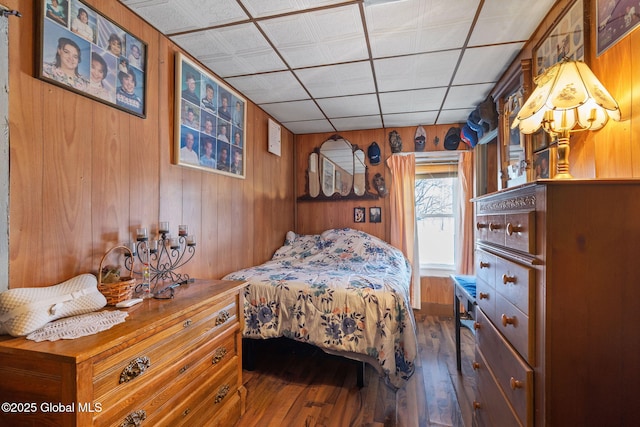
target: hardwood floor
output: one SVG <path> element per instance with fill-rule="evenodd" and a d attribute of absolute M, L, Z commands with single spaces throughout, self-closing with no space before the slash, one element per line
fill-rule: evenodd
<path fill-rule="evenodd" d="M 405 387 L 396 393 L 388 387 L 371 366 L 366 366 L 364 387 L 360 389 L 356 386 L 356 362 L 326 354 L 317 348 L 283 339 L 259 341 L 255 348 L 257 354 L 254 371 L 242 371 L 247 393 L 247 410 L 235 427 L 266 426 L 342 426 L 453 427 L 471 427 L 474 378 L 471 366 L 474 349 L 474 336 L 468 328 L 462 328 L 462 375 L 456 370 L 454 317 L 422 315 L 415 311 L 419 345 L 419 357 L 416 363 L 416 372 Z"/>

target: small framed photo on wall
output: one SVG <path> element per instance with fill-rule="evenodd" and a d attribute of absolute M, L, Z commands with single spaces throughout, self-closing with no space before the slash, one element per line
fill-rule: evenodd
<path fill-rule="evenodd" d="M 381 221 L 381 207 L 370 207 L 369 210 L 369 221 L 372 223 L 380 223 Z"/>
<path fill-rule="evenodd" d="M 357 223 L 365 223 L 366 221 L 366 211 L 364 207 L 358 207 L 354 208 L 354 222 Z"/>
<path fill-rule="evenodd" d="M 534 176 L 535 179 L 548 179 L 553 178 L 554 173 L 555 169 L 554 158 L 551 147 L 535 153 L 534 154 L 533 158 Z"/>

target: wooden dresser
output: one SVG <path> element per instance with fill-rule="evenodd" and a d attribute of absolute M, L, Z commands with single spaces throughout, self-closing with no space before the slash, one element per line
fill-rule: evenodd
<path fill-rule="evenodd" d="M 126 321 L 100 333 L 71 340 L 38 343 L 22 338 L 0 337 L 0 401 L 4 403 L 0 415 L 0 425 L 103 426 L 158 426 L 171 425 L 226 426 L 233 425 L 244 411 L 246 393 L 242 384 L 241 347 L 241 311 L 239 297 L 243 282 L 215 280 L 200 280 L 176 289 L 174 298 L 169 300 L 150 299 L 128 309 Z"/>
<path fill-rule="evenodd" d="M 638 325 L 636 301 L 640 299 L 640 180 L 590 180 L 548 181 L 544 180 L 474 199 L 476 207 L 476 265 L 477 287 L 476 353 L 477 393 L 474 405 L 474 426 L 637 426 L 637 408 L 640 398 L 636 388 L 640 381 L 640 329 Z"/>

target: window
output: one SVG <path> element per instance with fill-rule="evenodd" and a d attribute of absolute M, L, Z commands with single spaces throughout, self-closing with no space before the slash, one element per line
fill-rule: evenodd
<path fill-rule="evenodd" d="M 453 270 L 455 265 L 456 220 L 457 194 L 457 165 L 418 165 L 416 176 L 415 191 L 417 229 L 421 269 L 436 270 Z"/>

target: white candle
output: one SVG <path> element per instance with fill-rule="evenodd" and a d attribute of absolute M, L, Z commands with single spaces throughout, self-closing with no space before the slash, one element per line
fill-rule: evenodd
<path fill-rule="evenodd" d="M 195 246 L 196 244 L 196 239 L 194 235 L 188 235 L 187 238 L 187 245 L 190 246 Z"/>
<path fill-rule="evenodd" d="M 187 225 L 179 225 L 179 229 L 178 234 L 180 236 L 187 236 L 188 232 L 188 228 Z"/>
<path fill-rule="evenodd" d="M 177 238 L 171 238 L 170 241 L 170 245 L 171 249 L 178 249 L 179 247 L 179 239 Z"/>
<path fill-rule="evenodd" d="M 148 232 L 146 228 L 138 228 L 136 231 L 138 241 L 146 241 L 148 238 Z"/>
<path fill-rule="evenodd" d="M 161 234 L 165 234 L 168 233 L 169 229 L 169 222 L 163 221 L 159 223 L 159 231 Z"/>

